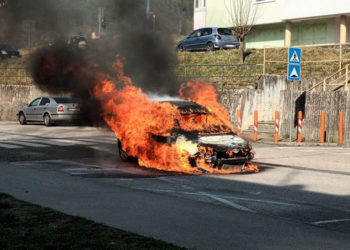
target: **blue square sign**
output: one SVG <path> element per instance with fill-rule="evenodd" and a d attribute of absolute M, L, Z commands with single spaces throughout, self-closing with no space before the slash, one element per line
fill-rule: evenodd
<path fill-rule="evenodd" d="M 288 79 L 290 81 L 300 81 L 301 69 L 301 65 L 299 64 L 288 64 L 287 80 Z"/>
<path fill-rule="evenodd" d="M 288 63 L 291 64 L 301 64 L 301 48 L 289 48 L 288 53 Z"/>

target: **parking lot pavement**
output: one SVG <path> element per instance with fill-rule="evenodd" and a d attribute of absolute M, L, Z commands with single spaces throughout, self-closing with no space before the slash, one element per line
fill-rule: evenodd
<path fill-rule="evenodd" d="M 258 174 L 208 175 L 194 176 L 159 171 L 139 167 L 136 163 L 122 163 L 116 153 L 115 136 L 109 131 L 87 127 L 83 128 L 59 126 L 47 127 L 36 125 L 22 126 L 12 123 L 0 123 L 0 143 L 20 147 L 14 148 L 0 147 L 0 192 L 10 193 L 18 198 L 65 212 L 70 214 L 83 216 L 108 225 L 164 240 L 181 246 L 203 249 L 230 249 L 234 246 L 239 249 L 347 249 L 350 242 L 350 171 L 348 165 L 350 154 L 349 150 L 341 148 L 307 147 L 281 147 L 254 143 L 255 159 L 262 170 Z"/>

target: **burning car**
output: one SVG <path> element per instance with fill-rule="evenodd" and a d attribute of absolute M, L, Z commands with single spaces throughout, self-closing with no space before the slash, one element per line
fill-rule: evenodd
<path fill-rule="evenodd" d="M 245 171 L 246 167 L 250 165 L 250 162 L 254 156 L 251 145 L 247 141 L 233 133 L 230 129 L 224 126 L 219 126 L 209 129 L 207 127 L 207 122 L 211 115 L 208 109 L 194 102 L 179 99 L 161 100 L 160 103 L 168 103 L 176 107 L 180 112 L 182 120 L 174 119 L 174 125 L 172 129 L 161 134 L 151 134 L 150 138 L 160 143 L 171 145 L 175 144 L 183 150 L 189 153 L 188 160 L 192 168 L 199 170 L 206 173 L 206 168 L 202 168 L 202 164 L 209 165 L 214 170 L 235 170 L 238 172 Z M 132 161 L 137 159 L 133 156 L 128 155 L 128 145 L 122 145 L 122 141 L 118 140 L 118 149 L 120 157 L 123 161 Z M 187 128 L 189 124 L 193 124 L 196 129 L 189 132 Z M 172 119 L 166 117 L 163 119 Z"/>

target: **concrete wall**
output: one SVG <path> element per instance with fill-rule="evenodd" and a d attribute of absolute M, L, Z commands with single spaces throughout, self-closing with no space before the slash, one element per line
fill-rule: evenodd
<path fill-rule="evenodd" d="M 297 91 L 294 96 L 295 105 L 293 109 L 293 129 L 292 135 L 295 139 L 297 135 L 296 125 L 297 127 L 297 115 L 298 111 L 303 111 L 303 120 L 302 124 L 303 130 L 303 137 L 308 141 L 320 141 L 320 131 L 321 111 L 325 111 L 325 119 L 326 141 L 329 142 L 338 142 L 338 137 L 339 113 L 341 110 L 344 114 L 344 142 L 350 143 L 350 91 L 324 92 L 305 92 Z M 280 132 L 281 136 L 289 134 L 289 116 L 290 90 L 285 91 L 281 91 L 281 121 Z"/>
<path fill-rule="evenodd" d="M 253 124 L 254 110 L 258 110 L 259 116 L 259 121 L 274 121 L 275 110 L 280 110 L 280 137 L 289 134 L 290 94 L 290 84 L 283 76 L 266 76 L 259 79 L 257 90 L 241 89 L 232 89 L 219 91 L 220 101 L 229 111 L 232 122 L 236 128 L 237 112 L 238 108 L 242 110 L 242 130 L 246 129 Z M 308 141 L 319 141 L 320 135 L 320 117 L 321 111 L 326 111 L 326 133 L 328 142 L 338 142 L 338 117 L 339 111 L 344 111 L 344 141 L 350 145 L 350 91 L 326 92 L 313 91 L 311 92 L 304 92 L 305 89 L 317 82 L 317 79 L 303 79 L 302 84 L 295 84 L 294 92 L 294 98 L 295 104 L 293 108 L 293 130 L 292 134 L 295 139 L 296 135 L 296 126 L 297 124 L 296 115 L 299 110 L 303 111 L 304 116 L 303 125 L 303 136 Z M 0 120 L 15 121 L 17 110 L 37 97 L 48 94 L 38 90 L 35 86 L 11 85 L 0 85 Z"/>
<path fill-rule="evenodd" d="M 47 94 L 39 90 L 35 86 L 21 85 L 0 85 L 0 121 L 12 121 L 16 120 L 16 114 L 19 108 L 25 105 L 31 101 L 38 96 L 47 95 Z"/>
<path fill-rule="evenodd" d="M 302 84 L 295 83 L 294 87 L 294 101 L 292 117 L 293 121 L 292 136 L 295 139 L 297 135 L 297 115 L 298 111 L 303 111 L 303 137 L 308 141 L 320 141 L 320 123 L 321 111 L 326 111 L 326 142 L 338 142 L 338 129 L 339 111 L 344 112 L 344 142 L 350 147 L 350 91 L 324 92 L 319 91 L 305 92 L 306 89 L 316 83 L 319 79 L 304 79 Z M 259 90 L 249 90 L 245 89 L 237 90 L 224 90 L 219 92 L 220 96 L 220 102 L 229 110 L 231 121 L 236 129 L 237 113 L 238 108 L 242 110 L 242 130 L 246 129 L 253 124 L 254 110 L 258 110 L 258 121 L 273 121 L 276 109 L 280 112 L 280 136 L 289 136 L 290 99 L 291 95 L 290 88 L 290 83 L 286 81 L 285 77 L 277 76 L 266 76 L 259 80 Z"/>

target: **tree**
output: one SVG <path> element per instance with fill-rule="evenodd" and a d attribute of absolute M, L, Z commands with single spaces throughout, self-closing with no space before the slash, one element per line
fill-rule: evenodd
<path fill-rule="evenodd" d="M 245 58 L 244 47 L 244 42 L 246 37 L 250 31 L 254 24 L 256 16 L 257 7 L 252 5 L 252 0 L 225 0 L 225 5 L 229 15 L 231 26 L 232 24 L 232 29 L 240 44 L 239 52 L 240 56 L 240 63 L 244 63 Z"/>

